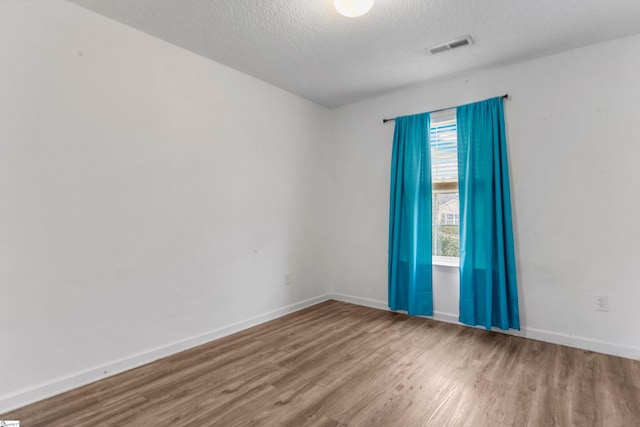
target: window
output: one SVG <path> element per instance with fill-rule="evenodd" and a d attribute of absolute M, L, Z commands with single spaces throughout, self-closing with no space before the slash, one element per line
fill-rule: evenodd
<path fill-rule="evenodd" d="M 439 223 L 445 225 L 459 225 L 459 213 L 455 212 L 442 212 L 440 216 L 440 220 Z"/>
<path fill-rule="evenodd" d="M 431 144 L 433 203 L 433 257 L 459 258 L 459 229 L 460 221 L 458 187 L 457 133 L 456 109 L 450 109 L 431 114 L 430 140 Z"/>

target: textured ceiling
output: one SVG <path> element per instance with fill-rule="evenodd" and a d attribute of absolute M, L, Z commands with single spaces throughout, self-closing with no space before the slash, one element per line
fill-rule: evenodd
<path fill-rule="evenodd" d="M 328 107 L 336 107 L 367 98 L 392 89 L 421 82 L 437 80 L 465 72 L 520 61 L 640 32 L 640 0 L 377 0 L 371 12 L 360 18 L 344 18 L 335 11 L 332 0 L 71 0 L 82 6 L 241 71 Z M 424 49 L 429 47 L 469 33 L 476 40 L 475 44 L 433 56 Z"/>

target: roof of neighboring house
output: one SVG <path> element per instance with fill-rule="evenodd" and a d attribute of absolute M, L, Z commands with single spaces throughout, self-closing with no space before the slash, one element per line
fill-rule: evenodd
<path fill-rule="evenodd" d="M 440 206 L 437 210 L 439 211 L 445 208 L 446 207 L 450 207 L 454 206 L 452 205 L 459 206 L 459 200 L 457 199 L 453 199 L 449 201 Z"/>

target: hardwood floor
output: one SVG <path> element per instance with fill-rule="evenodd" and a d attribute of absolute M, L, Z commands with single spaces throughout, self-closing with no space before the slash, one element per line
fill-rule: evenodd
<path fill-rule="evenodd" d="M 624 426 L 640 426 L 640 362 L 501 334 L 332 301 L 329 301 L 242 332 L 0 416 L 0 419 L 19 419 L 22 427 L 43 426 L 354 426 Z"/>

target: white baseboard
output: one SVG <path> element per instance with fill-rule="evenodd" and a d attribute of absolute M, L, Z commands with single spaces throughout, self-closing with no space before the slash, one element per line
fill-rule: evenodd
<path fill-rule="evenodd" d="M 21 407 L 99 380 L 109 377 L 154 361 L 235 333 L 322 302 L 329 300 L 330 296 L 326 294 L 295 303 L 233 324 L 228 325 L 206 333 L 178 341 L 137 354 L 97 366 L 11 393 L 0 396 L 0 415 Z"/>
<path fill-rule="evenodd" d="M 209 332 L 152 349 L 147 351 L 75 373 L 8 394 L 0 396 L 0 415 L 29 404 L 140 366 L 171 355 L 212 341 L 322 302 L 330 299 L 389 311 L 388 302 L 336 293 L 329 293 L 292 304 Z M 536 329 L 523 327 L 521 331 L 509 331 L 495 330 L 498 332 L 546 342 L 568 346 L 633 359 L 640 360 L 640 348 L 625 346 L 620 344 Z M 435 312 L 433 319 L 440 321 L 462 325 L 455 314 L 440 312 Z"/>
<path fill-rule="evenodd" d="M 502 333 L 550 343 L 562 345 L 596 352 L 638 360 L 640 360 L 640 348 L 623 345 L 622 344 L 566 334 L 532 328 L 522 327 L 520 331 L 513 330 L 505 331 L 497 329 L 494 332 Z M 388 302 L 330 292 L 329 297 L 335 300 L 389 311 Z M 434 311 L 434 315 L 428 317 L 436 320 L 466 326 L 459 322 L 457 314 Z M 484 329 L 482 326 L 478 329 Z"/>

